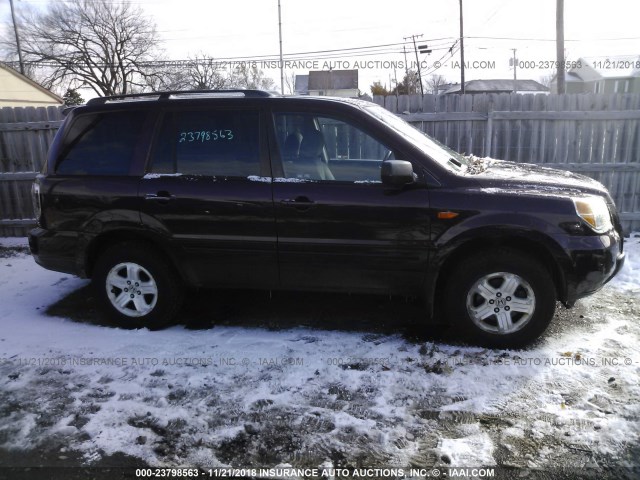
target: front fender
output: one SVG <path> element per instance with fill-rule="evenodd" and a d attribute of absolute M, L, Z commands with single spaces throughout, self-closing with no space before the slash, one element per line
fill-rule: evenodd
<path fill-rule="evenodd" d="M 557 285 L 560 299 L 566 299 L 566 281 L 564 273 L 572 261 L 568 253 L 557 240 L 559 228 L 543 219 L 527 215 L 503 214 L 480 214 L 469 218 L 445 231 L 435 239 L 433 253 L 430 257 L 428 271 L 425 281 L 425 287 L 428 304 L 432 314 L 440 279 L 445 276 L 448 269 L 454 262 L 462 260 L 466 256 L 485 250 L 503 247 L 518 248 L 533 256 L 542 257 L 549 265 Z"/>

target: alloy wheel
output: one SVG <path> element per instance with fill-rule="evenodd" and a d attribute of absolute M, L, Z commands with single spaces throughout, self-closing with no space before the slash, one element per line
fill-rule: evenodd
<path fill-rule="evenodd" d="M 129 262 L 116 264 L 108 273 L 106 279 L 106 287 L 108 299 L 117 311 L 129 317 L 140 317 L 146 315 L 152 311 L 156 304 L 158 299 L 158 288 L 156 282 L 147 269 L 135 263 Z"/>
<path fill-rule="evenodd" d="M 471 319 L 477 327 L 487 332 L 504 335 L 513 333 L 523 328 L 531 319 L 535 311 L 536 301 L 534 291 L 528 282 L 516 274 L 504 272 L 495 272 L 482 277 L 471 287 L 467 295 L 466 304 L 467 310 Z"/>

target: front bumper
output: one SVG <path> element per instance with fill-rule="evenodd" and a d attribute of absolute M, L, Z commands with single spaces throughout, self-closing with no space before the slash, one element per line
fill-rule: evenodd
<path fill-rule="evenodd" d="M 616 230 L 609 233 L 597 236 L 571 236 L 565 237 L 564 249 L 568 259 L 564 264 L 565 288 L 566 295 L 565 304 L 572 305 L 575 301 L 598 291 L 618 273 L 625 263 L 626 255 L 623 251 L 623 239 Z"/>

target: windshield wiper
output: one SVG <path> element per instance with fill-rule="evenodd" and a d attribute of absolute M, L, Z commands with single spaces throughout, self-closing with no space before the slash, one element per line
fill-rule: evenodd
<path fill-rule="evenodd" d="M 450 163 L 454 165 L 458 168 L 462 168 L 463 164 L 457 160 L 451 157 L 451 158 L 448 159 L 448 163 Z"/>

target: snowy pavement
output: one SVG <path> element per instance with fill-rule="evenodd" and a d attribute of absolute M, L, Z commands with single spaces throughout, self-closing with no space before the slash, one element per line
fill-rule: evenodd
<path fill-rule="evenodd" d="M 120 330 L 106 326 L 86 281 L 40 268 L 25 251 L 24 240 L 0 239 L 0 451 L 17 453 L 27 451 L 47 452 L 46 461 L 70 459 L 89 466 L 104 457 L 124 453 L 151 466 L 217 467 L 330 466 L 337 468 L 386 467 L 474 467 L 489 466 L 571 472 L 594 471 L 601 479 L 620 467 L 631 476 L 640 472 L 640 236 L 627 240 L 628 262 L 618 278 L 596 295 L 581 301 L 570 311 L 560 308 L 547 334 L 531 348 L 519 351 L 479 349 L 436 334 L 424 338 L 414 333 L 421 328 L 419 305 L 399 298 L 336 295 L 239 292 L 193 294 L 182 314 L 185 323 L 159 332 Z"/>

